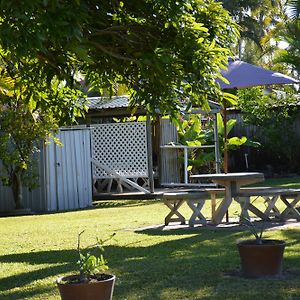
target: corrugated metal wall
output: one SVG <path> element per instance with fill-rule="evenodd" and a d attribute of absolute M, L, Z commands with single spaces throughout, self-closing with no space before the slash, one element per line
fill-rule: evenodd
<path fill-rule="evenodd" d="M 44 211 L 68 210 L 87 207 L 92 205 L 92 190 L 91 167 L 91 159 L 90 130 L 85 127 L 80 129 L 61 129 L 58 134 L 58 138 L 63 142 L 63 147 L 52 143 L 43 147 L 37 158 L 39 169 L 39 183 L 40 187 L 30 192 L 27 188 L 23 188 L 23 202 L 25 207 L 37 212 Z M 0 185 L 0 211 L 6 211 L 13 210 L 14 206 L 13 197 L 10 188 Z"/>
<path fill-rule="evenodd" d="M 40 187 L 31 191 L 27 188 L 23 187 L 23 201 L 24 207 L 30 208 L 34 211 L 46 211 L 46 205 L 45 201 L 46 197 L 45 190 L 46 189 L 40 188 L 44 186 L 44 165 L 39 162 L 44 160 L 44 153 L 43 148 L 40 153 L 36 154 L 37 165 L 39 174 L 41 174 L 38 179 L 38 186 Z M 3 186 L 0 180 L 0 211 L 10 211 L 14 209 L 14 202 L 11 187 Z"/>
<path fill-rule="evenodd" d="M 181 183 L 180 175 L 180 171 L 182 168 L 182 164 L 179 159 L 180 154 L 178 149 L 167 149 L 161 148 L 161 155 L 160 164 L 161 162 L 160 171 L 161 169 L 160 176 L 160 180 L 161 184 L 168 183 Z M 169 144 L 171 142 L 177 142 L 178 138 L 177 131 L 175 125 L 171 123 L 169 119 L 165 118 L 162 118 L 160 124 L 161 140 L 160 141 L 161 146 Z"/>
<path fill-rule="evenodd" d="M 46 176 L 47 186 L 47 197 L 48 210 L 67 210 L 87 207 L 92 205 L 92 192 L 90 139 L 90 131 L 86 129 L 84 130 L 80 129 L 76 130 L 72 129 L 73 130 L 60 130 L 58 137 L 63 144 L 63 147 L 53 144 L 47 145 L 47 164 L 46 162 L 47 170 Z"/>

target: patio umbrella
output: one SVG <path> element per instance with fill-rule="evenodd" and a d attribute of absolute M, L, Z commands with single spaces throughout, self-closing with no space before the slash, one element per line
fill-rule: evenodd
<path fill-rule="evenodd" d="M 228 65 L 228 69 L 221 71 L 222 76 L 226 78 L 229 82 L 229 84 L 225 83 L 219 79 L 216 79 L 222 89 L 237 89 L 257 86 L 261 86 L 277 84 L 294 84 L 300 82 L 293 78 L 284 74 L 274 71 L 265 69 L 261 67 L 250 64 L 240 60 L 229 59 Z"/>
<path fill-rule="evenodd" d="M 252 64 L 250 64 L 240 60 L 230 58 L 228 62 L 228 66 L 226 70 L 221 70 L 221 75 L 226 78 L 229 82 L 229 84 L 225 83 L 219 79 L 215 80 L 220 84 L 221 89 L 237 89 L 258 86 L 264 86 L 278 84 L 296 84 L 300 81 L 293 78 L 278 72 L 270 70 L 265 69 Z M 227 137 L 227 131 L 226 124 L 227 120 L 226 111 L 226 101 L 224 101 L 224 172 L 227 173 L 228 169 Z"/>

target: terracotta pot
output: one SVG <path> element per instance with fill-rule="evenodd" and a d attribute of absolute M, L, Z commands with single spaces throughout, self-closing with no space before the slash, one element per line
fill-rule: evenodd
<path fill-rule="evenodd" d="M 255 240 L 246 240 L 238 243 L 238 247 L 241 260 L 242 274 L 247 277 L 257 278 L 264 277 L 276 277 L 282 275 L 282 268 L 283 254 L 285 246 L 285 242 L 280 240 L 262 240 L 262 244 L 258 244 Z"/>
<path fill-rule="evenodd" d="M 57 280 L 57 283 L 62 300 L 112 300 L 113 291 L 115 280 L 115 275 L 106 275 L 107 279 L 103 280 L 95 280 L 88 283 L 77 283 L 78 275 L 72 275 L 70 276 L 62 277 Z"/>

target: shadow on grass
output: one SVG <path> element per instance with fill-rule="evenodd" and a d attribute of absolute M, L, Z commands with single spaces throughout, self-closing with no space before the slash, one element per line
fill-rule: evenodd
<path fill-rule="evenodd" d="M 5 288 L 3 289 L 5 290 L 9 290 L 17 287 L 19 288 L 28 284 L 29 284 L 35 280 L 41 280 L 51 276 L 53 276 L 64 273 L 69 271 L 73 271 L 74 268 L 72 264 L 61 264 L 63 265 L 53 266 L 47 266 L 47 268 L 42 268 L 37 270 L 31 271 L 24 273 L 19 274 L 0 279 L 0 286 Z M 24 299 L 24 295 L 21 295 L 23 296 L 19 299 Z"/>
<path fill-rule="evenodd" d="M 231 299 L 232 294 L 241 295 L 241 299 L 250 299 L 249 294 L 258 296 L 261 288 L 265 289 L 265 299 L 286 299 L 279 297 L 285 295 L 287 289 L 294 288 L 294 294 L 299 284 L 299 280 L 291 284 L 287 282 L 279 283 L 261 280 L 257 281 L 240 278 L 230 279 L 223 275 L 227 272 L 239 268 L 239 259 L 235 243 L 245 233 L 225 231 L 205 231 L 197 232 L 192 230 L 166 231 L 158 232 L 161 237 L 156 245 L 151 237 L 157 235 L 158 230 L 148 230 L 144 232 L 139 232 L 151 241 L 151 246 L 140 246 L 139 241 L 122 247 L 113 245 L 106 247 L 105 255 L 108 259 L 111 270 L 118 276 L 115 292 L 115 299 Z M 38 270 L 30 271 L 0 279 L 0 290 L 6 290 L 7 299 L 24 299 L 30 296 L 41 296 L 45 292 L 40 286 L 29 290 L 24 287 L 34 281 L 75 271 L 76 251 L 70 250 L 61 251 L 45 251 L 5 255 L 0 257 L 0 263 L 27 263 L 33 265 L 46 264 L 50 266 L 43 266 Z M 293 266 L 297 257 L 288 257 L 287 264 Z M 16 286 L 21 287 L 16 291 L 8 291 Z M 278 296 L 274 298 L 267 297 L 274 294 Z"/>
<path fill-rule="evenodd" d="M 152 199 L 147 199 L 143 200 L 98 200 L 93 202 L 93 209 L 104 208 L 109 208 L 126 207 L 145 206 L 150 205 L 161 202 L 160 200 Z"/>
<path fill-rule="evenodd" d="M 207 233 L 211 232 L 212 233 L 217 232 L 222 233 L 226 235 L 231 233 L 244 234 L 248 234 L 250 239 L 255 237 L 250 234 L 249 226 L 247 226 L 237 222 L 232 222 L 227 224 L 224 223 L 218 226 L 212 224 L 204 225 L 197 225 L 194 227 L 190 227 L 187 225 L 182 225 L 172 224 L 167 226 L 163 225 L 156 225 L 140 228 L 135 229 L 135 233 L 141 234 L 154 235 L 152 236 L 169 235 L 195 234 Z M 265 232 L 264 237 L 267 232 L 271 232 L 274 230 L 282 230 L 287 231 L 288 226 L 292 227 L 295 224 L 299 224 L 296 222 L 294 223 L 281 221 L 279 220 L 266 221 L 260 220 L 255 220 L 251 222 L 254 227 L 259 231 L 262 229 Z M 300 226 L 295 225 L 295 228 L 299 228 L 297 229 L 300 230 Z"/>
<path fill-rule="evenodd" d="M 26 299 L 28 299 L 28 297 L 33 297 L 37 295 L 42 295 L 46 293 L 53 293 L 53 289 L 54 289 L 53 285 L 46 285 L 48 286 L 40 287 L 34 287 L 33 289 L 29 290 L 26 291 Z M 24 299 L 24 297 L 25 293 L 21 290 L 17 290 L 19 291 L 14 291 L 14 293 L 13 294 L 6 291 L 4 291 L 3 296 L 2 298 L 0 295 L 0 299 L 3 300 L 13 300 Z M 45 298 L 39 298 L 42 299 L 47 299 Z M 1 296 L 1 292 L 0 294 Z"/>

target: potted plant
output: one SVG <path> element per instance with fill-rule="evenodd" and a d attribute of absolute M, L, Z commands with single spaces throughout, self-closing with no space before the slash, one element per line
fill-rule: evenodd
<path fill-rule="evenodd" d="M 244 220 L 243 224 L 249 228 L 251 233 L 254 235 L 255 239 L 245 240 L 239 241 L 237 245 L 240 254 L 242 275 L 246 277 L 256 278 L 265 277 L 277 277 L 281 276 L 282 272 L 282 267 L 283 255 L 285 246 L 285 242 L 281 240 L 271 239 L 263 239 L 263 234 L 265 227 L 263 226 L 259 229 L 246 218 L 243 218 Z"/>
<path fill-rule="evenodd" d="M 97 237 L 97 243 L 88 247 L 83 251 L 80 246 L 80 240 L 81 236 L 84 231 L 78 234 L 78 243 L 77 250 L 79 258 L 77 263 L 78 267 L 78 274 L 57 278 L 57 283 L 62 300 L 111 300 L 112 298 L 115 280 L 115 276 L 104 272 L 108 270 L 107 262 L 104 258 L 103 253 L 104 249 L 103 245 L 108 240 L 102 240 Z M 96 251 L 99 253 L 92 254 L 92 251 Z"/>

